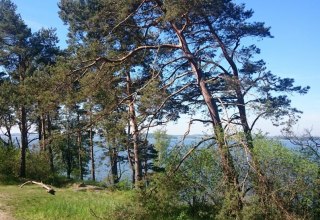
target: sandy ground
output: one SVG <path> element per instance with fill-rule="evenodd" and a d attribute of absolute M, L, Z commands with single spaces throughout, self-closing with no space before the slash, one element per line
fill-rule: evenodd
<path fill-rule="evenodd" d="M 9 211 L 9 207 L 4 204 L 4 200 L 6 199 L 5 195 L 1 194 L 1 191 L 0 193 L 0 220 L 16 220 L 10 215 Z"/>
<path fill-rule="evenodd" d="M 14 218 L 13 218 L 8 214 L 4 212 L 1 210 L 0 211 L 0 220 L 14 220 Z"/>

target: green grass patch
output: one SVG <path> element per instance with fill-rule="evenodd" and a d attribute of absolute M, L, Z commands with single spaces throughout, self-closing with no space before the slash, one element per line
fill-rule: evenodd
<path fill-rule="evenodd" d="M 57 191 L 55 196 L 51 195 L 45 192 L 45 190 L 33 185 L 27 185 L 22 188 L 15 186 L 0 186 L 0 194 L 3 194 L 6 198 L 6 203 L 11 207 L 12 215 L 18 219 L 30 220 L 37 219 L 44 219 L 48 220 L 53 219 L 68 219 L 72 220 L 97 219 L 94 215 L 106 219 L 119 219 L 115 212 L 126 204 L 133 204 L 133 202 L 135 195 L 134 191 L 115 191 L 111 192 L 106 190 L 102 191 L 84 192 L 76 191 L 71 188 L 56 189 Z"/>

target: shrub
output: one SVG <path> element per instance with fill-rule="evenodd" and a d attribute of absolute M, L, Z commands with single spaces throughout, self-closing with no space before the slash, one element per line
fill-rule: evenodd
<path fill-rule="evenodd" d="M 17 180 L 18 172 L 19 157 L 19 153 L 18 149 L 11 147 L 0 146 L 0 182 L 5 183 L 6 183 Z"/>
<path fill-rule="evenodd" d="M 309 215 L 315 207 L 318 193 L 316 189 L 319 189 L 317 181 L 319 167 L 314 163 L 304 157 L 300 154 L 284 146 L 280 142 L 273 140 L 268 140 L 264 138 L 257 138 L 254 143 L 254 153 L 258 159 L 261 167 L 267 178 L 270 187 L 272 191 L 271 193 L 276 195 L 281 201 L 285 208 L 294 215 L 299 216 L 303 218 L 310 217 Z M 277 209 L 276 204 L 270 203 L 268 209 L 273 211 Z M 270 195 L 266 195 L 267 200 Z"/>

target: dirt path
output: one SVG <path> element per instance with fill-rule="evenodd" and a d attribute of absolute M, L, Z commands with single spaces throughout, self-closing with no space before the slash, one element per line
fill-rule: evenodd
<path fill-rule="evenodd" d="M 14 220 L 14 218 L 12 218 L 9 214 L 4 212 L 1 210 L 0 211 L 0 219 L 3 220 Z"/>
<path fill-rule="evenodd" d="M 7 198 L 4 194 L 0 192 L 0 220 L 15 220 L 10 214 L 9 212 L 10 208 L 11 207 L 9 207 L 4 203 L 7 199 Z"/>

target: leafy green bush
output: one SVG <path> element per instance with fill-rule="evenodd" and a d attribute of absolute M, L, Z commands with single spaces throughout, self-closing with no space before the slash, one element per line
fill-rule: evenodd
<path fill-rule="evenodd" d="M 219 165 L 219 159 L 215 150 L 211 147 L 207 148 L 203 147 L 194 151 L 181 165 L 178 170 L 174 171 L 181 158 L 189 151 L 191 146 L 185 146 L 183 151 L 173 153 L 171 158 L 167 158 L 167 163 L 172 165 L 167 167 L 167 173 L 156 173 L 153 175 L 151 183 L 147 191 L 144 196 L 145 206 L 149 213 L 152 213 L 152 216 L 163 216 L 159 219 L 214 219 L 218 209 L 220 208 L 223 200 L 222 185 L 221 169 Z"/>
<path fill-rule="evenodd" d="M 255 147 L 253 153 L 258 158 L 261 168 L 266 176 L 270 187 L 272 191 L 271 193 L 277 196 L 281 201 L 284 207 L 294 215 L 304 217 L 310 217 L 310 212 L 311 214 L 318 196 L 317 188 L 319 189 L 317 180 L 319 168 L 316 164 L 307 159 L 300 154 L 287 147 L 283 146 L 279 141 L 265 139 L 260 137 L 255 139 L 254 145 Z M 276 210 L 276 204 L 270 203 L 269 210 Z M 266 195 L 266 199 L 273 195 Z M 274 214 L 277 215 L 276 211 Z"/>
<path fill-rule="evenodd" d="M 6 183 L 4 182 L 15 180 L 13 181 L 18 181 L 20 158 L 20 151 L 18 148 L 12 147 L 0 146 L 0 181 Z M 32 151 L 28 150 L 26 158 L 26 175 L 28 179 L 37 180 L 46 182 L 50 180 L 51 182 L 54 177 L 52 176 L 46 155 L 40 152 L 36 151 Z"/>
<path fill-rule="evenodd" d="M 50 179 L 52 179 L 52 174 L 50 170 L 47 154 L 43 152 L 33 151 L 29 151 L 27 152 L 26 163 L 26 172 L 27 178 L 41 181 L 46 182 Z"/>
<path fill-rule="evenodd" d="M 0 182 L 5 183 L 9 183 L 12 181 L 16 181 L 16 177 L 18 176 L 19 153 L 20 152 L 16 149 L 11 147 L 0 146 Z"/>

